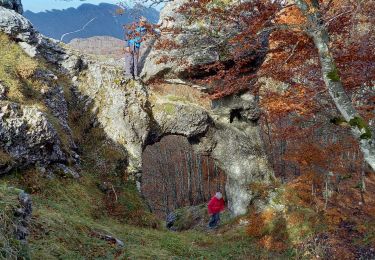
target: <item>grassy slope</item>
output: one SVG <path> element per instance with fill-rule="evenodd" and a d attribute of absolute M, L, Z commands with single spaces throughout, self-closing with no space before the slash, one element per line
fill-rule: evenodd
<path fill-rule="evenodd" d="M 115 257 L 137 259 L 170 259 L 174 257 L 181 258 L 228 259 L 252 259 L 275 257 L 288 259 L 288 255 L 276 255 L 258 248 L 253 240 L 245 234 L 244 228 L 239 227 L 231 228 L 227 227 L 217 233 L 208 233 L 196 231 L 191 231 L 178 233 L 168 231 L 163 228 L 154 229 L 147 227 L 142 227 L 128 224 L 127 213 L 120 217 L 111 215 L 103 205 L 103 200 L 105 196 L 97 187 L 97 178 L 101 177 L 85 172 L 86 176 L 79 181 L 68 179 L 61 179 L 47 180 L 38 176 L 41 190 L 33 194 L 34 214 L 31 230 L 32 235 L 29 239 L 32 259 L 114 259 Z M 118 238 L 125 242 L 125 248 L 120 248 L 98 238 L 94 233 L 108 234 Z M 127 187 L 122 195 L 129 200 L 123 203 L 128 207 L 139 202 L 134 189 Z M 5 181 L 9 184 L 19 184 L 20 175 L 8 176 Z M 27 177 L 32 173 L 28 172 Z"/>
<path fill-rule="evenodd" d="M 83 105 L 73 98 L 69 90 L 70 80 L 59 74 L 59 84 L 64 85 L 70 113 L 69 118 L 75 141 L 80 148 L 82 159 L 82 178 L 78 181 L 57 176 L 53 179 L 42 177 L 38 170 L 33 168 L 20 172 L 15 172 L 1 179 L 0 183 L 21 188 L 32 194 L 34 206 L 33 218 L 29 240 L 32 259 L 184 259 L 289 259 L 299 253 L 291 248 L 291 244 L 284 242 L 285 238 L 293 240 L 320 231 L 317 224 L 321 225 L 317 217 L 320 213 L 292 198 L 288 198 L 282 203 L 292 209 L 282 219 L 271 213 L 267 217 L 267 213 L 261 218 L 249 218 L 255 222 L 245 232 L 245 228 L 233 223 L 222 228 L 218 232 L 208 233 L 196 230 L 178 233 L 170 232 L 162 228 L 153 215 L 149 213 L 135 189 L 135 185 L 128 181 L 125 166 L 126 152 L 106 139 L 102 129 L 92 127 L 93 116 L 83 111 Z M 0 34 L 0 78 L 9 88 L 9 100 L 25 104 L 36 105 L 53 119 L 44 105 L 39 90 L 43 84 L 30 76 L 34 69 L 47 67 L 43 62 L 29 59 L 19 47 Z M 365 243 L 372 244 L 374 240 L 374 223 L 361 221 L 357 226 L 363 229 Z M 112 235 L 124 241 L 126 247 L 120 248 L 98 238 L 97 233 Z M 98 187 L 105 182 L 111 188 L 104 191 Z M 9 159 L 4 152 L 0 150 L 0 161 Z M 282 253 L 273 252 L 276 247 L 282 248 Z M 63 131 L 59 131 L 60 139 L 65 139 Z M 369 185 L 369 195 L 373 193 L 373 185 Z M 368 195 L 365 201 L 372 202 Z M 58 129 L 58 122 L 54 124 Z M 342 197 L 339 201 L 346 201 Z M 261 249 L 260 245 L 267 249 Z"/>
<path fill-rule="evenodd" d="M 82 177 L 79 181 L 56 176 L 52 179 L 44 177 L 35 167 L 20 172 L 16 171 L 0 179 L 2 185 L 14 186 L 23 189 L 32 194 L 33 200 L 33 216 L 29 240 L 31 259 L 112 259 L 116 258 L 147 259 L 195 258 L 214 259 L 233 259 L 264 258 L 272 256 L 269 252 L 257 249 L 253 240 L 245 235 L 245 228 L 228 228 L 218 233 L 209 233 L 194 231 L 177 233 L 166 231 L 155 217 L 147 211 L 145 206 L 135 189 L 135 185 L 127 180 L 123 159 L 127 153 L 106 139 L 102 129 L 92 127 L 92 115 L 84 112 L 80 103 L 74 100 L 69 90 L 69 80 L 56 72 L 60 79 L 59 84 L 65 87 L 65 93 L 69 104 L 70 120 L 75 141 L 79 145 L 82 156 Z M 0 35 L 0 79 L 9 89 L 8 97 L 11 101 L 37 106 L 53 119 L 43 102 L 39 90 L 43 85 L 31 76 L 37 68 L 43 69 L 47 66 L 41 61 L 32 60 L 25 55 L 19 47 L 4 35 Z M 125 248 L 120 248 L 99 238 L 97 233 L 115 236 L 125 242 Z M 105 182 L 113 189 L 103 191 L 98 187 Z M 64 139 L 63 132 L 59 138 Z"/>

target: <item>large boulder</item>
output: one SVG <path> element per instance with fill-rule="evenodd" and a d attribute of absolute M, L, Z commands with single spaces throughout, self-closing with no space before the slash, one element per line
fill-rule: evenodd
<path fill-rule="evenodd" d="M 36 108 L 31 106 L 25 106 L 10 102 L 4 101 L 0 101 L 0 152 L 1 156 L 0 167 L 0 175 L 6 173 L 15 168 L 21 168 L 34 164 L 47 165 L 56 162 L 66 162 L 66 156 L 61 147 L 61 142 L 55 129 L 44 114 Z"/>
<path fill-rule="evenodd" d="M 0 6 L 2 6 L 9 9 L 16 11 L 18 13 L 22 14 L 23 12 L 23 7 L 21 1 L 22 0 L 0 0 Z"/>
<path fill-rule="evenodd" d="M 159 137 L 168 134 L 173 135 L 182 135 L 188 138 L 193 138 L 202 135 L 207 132 L 212 121 L 207 111 L 199 107 L 192 104 L 187 104 L 176 102 L 170 102 L 158 102 L 154 105 L 152 109 L 155 121 L 158 127 Z"/>

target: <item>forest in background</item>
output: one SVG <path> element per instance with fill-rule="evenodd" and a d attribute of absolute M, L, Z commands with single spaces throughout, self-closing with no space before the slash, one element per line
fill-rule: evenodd
<path fill-rule="evenodd" d="M 218 191 L 222 192 L 225 198 L 225 187 L 226 177 L 222 170 L 218 167 L 210 157 L 198 154 L 194 152 L 186 137 L 170 135 L 165 137 L 159 142 L 151 146 L 147 147 L 143 154 L 143 170 L 141 191 L 147 202 L 151 210 L 158 216 L 163 219 L 171 212 L 182 207 L 206 203 Z"/>

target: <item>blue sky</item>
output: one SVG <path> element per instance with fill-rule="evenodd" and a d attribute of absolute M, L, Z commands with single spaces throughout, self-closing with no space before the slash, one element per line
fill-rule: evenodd
<path fill-rule="evenodd" d="M 85 3 L 99 4 L 100 3 L 110 3 L 115 4 L 119 2 L 119 0 L 88 0 L 84 1 L 76 0 L 65 1 L 57 0 L 23 0 L 22 2 L 25 10 L 29 10 L 34 12 L 38 12 L 47 10 L 56 9 L 65 9 L 71 7 L 77 7 L 82 4 Z"/>

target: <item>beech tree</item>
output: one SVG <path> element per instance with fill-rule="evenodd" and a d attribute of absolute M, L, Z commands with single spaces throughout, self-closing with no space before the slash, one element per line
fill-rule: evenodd
<path fill-rule="evenodd" d="M 339 71 L 336 65 L 334 58 L 330 49 L 330 38 L 325 23 L 322 18 L 321 7 L 318 0 L 311 0 L 311 3 L 308 3 L 304 0 L 295 0 L 296 4 L 307 20 L 306 33 L 312 38 L 319 56 L 322 74 L 326 87 L 342 117 L 350 124 L 353 135 L 358 140 L 365 159 L 374 171 L 375 169 L 375 138 L 369 126 L 354 107 L 351 100 L 345 91 L 343 84 L 340 78 Z"/>
<path fill-rule="evenodd" d="M 209 29 L 204 32 L 210 34 L 224 26 L 237 26 L 243 28 L 229 43 L 234 50 L 232 53 L 235 63 L 231 68 L 225 68 L 222 63 L 210 64 L 201 69 L 212 70 L 216 67 L 217 72 L 197 81 L 202 84 L 212 84 L 215 91 L 211 93 L 213 99 L 249 89 L 249 83 L 254 82 L 254 78 L 260 76 L 258 71 L 247 71 L 240 67 L 244 63 L 248 66 L 244 60 L 247 53 L 261 49 L 265 38 L 284 34 L 281 38 L 298 36 L 299 40 L 284 62 L 288 63 L 298 51 L 304 51 L 309 55 L 317 56 L 319 60 L 320 73 L 316 71 L 312 76 L 310 71 L 306 71 L 306 77 L 310 77 L 312 81 L 317 84 L 313 95 L 299 96 L 301 98 L 313 98 L 324 92 L 328 93 L 340 116 L 336 121 L 344 123 L 348 126 L 353 137 L 357 140 L 365 160 L 371 168 L 375 171 L 375 141 L 373 132 L 367 122 L 356 108 L 347 92 L 353 86 L 347 86 L 343 84 L 341 69 L 344 65 L 338 66 L 335 60 L 336 51 L 332 50 L 333 46 L 329 29 L 333 32 L 344 31 L 348 24 L 334 24 L 345 20 L 352 21 L 354 13 L 361 7 L 362 2 L 323 0 L 302 0 L 284 1 L 258 0 L 246 2 L 228 1 L 195 0 L 186 2 L 179 11 L 191 20 L 201 21 L 207 24 Z M 364 84 L 372 84 L 375 72 L 371 67 L 373 54 L 369 54 L 370 61 L 364 66 L 362 61 L 358 59 L 358 68 L 369 69 L 362 74 L 351 75 L 351 79 L 346 81 L 357 84 L 357 89 Z M 353 60 L 361 51 L 351 46 L 346 49 L 350 52 L 347 57 Z M 363 9 L 371 17 L 370 11 L 374 4 L 365 3 Z M 290 73 L 278 69 L 281 77 L 287 77 Z M 309 105 L 306 99 L 300 104 L 304 107 Z M 300 56 L 299 64 L 305 63 L 305 58 Z M 343 9 L 344 3 L 353 8 Z M 288 79 L 292 86 L 297 86 L 296 82 L 292 82 Z M 285 20 L 285 16 L 291 18 L 292 22 Z M 340 7 L 331 8 L 335 4 Z M 276 72 L 268 71 L 269 75 Z M 268 65 L 270 69 L 276 66 Z M 366 44 L 371 45 L 369 39 Z M 159 44 L 158 48 L 162 48 L 162 44 Z M 341 39 L 342 46 L 345 40 Z M 256 88 L 251 89 L 256 93 Z M 372 108 L 366 109 L 373 112 Z M 363 60 L 363 55 L 359 58 Z"/>

